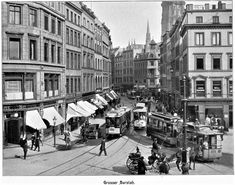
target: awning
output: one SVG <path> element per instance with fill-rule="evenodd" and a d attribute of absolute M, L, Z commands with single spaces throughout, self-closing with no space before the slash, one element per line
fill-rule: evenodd
<path fill-rule="evenodd" d="M 71 104 L 68 104 L 67 114 L 66 119 L 66 123 L 70 118 L 75 117 L 83 117 L 82 113 L 77 112 L 76 109 L 77 106 L 73 103 L 69 103 Z"/>
<path fill-rule="evenodd" d="M 47 128 L 38 111 L 37 110 L 33 110 L 31 111 L 27 111 L 26 114 L 26 125 L 31 127 L 35 129 L 43 129 Z"/>
<path fill-rule="evenodd" d="M 91 103 L 87 101 L 83 101 L 87 106 L 88 107 L 93 110 L 95 111 L 99 108 L 98 107 Z"/>
<path fill-rule="evenodd" d="M 51 107 L 43 109 L 44 113 L 43 111 L 43 118 L 47 120 L 50 124 L 52 126 L 56 126 L 61 124 L 65 122 L 64 118 L 62 117 L 61 116 L 56 110 L 54 107 Z M 54 124 L 54 118 L 56 119 Z"/>
<path fill-rule="evenodd" d="M 108 105 L 108 103 L 103 97 L 98 94 L 96 94 L 96 98 L 101 101 L 104 105 Z"/>
<path fill-rule="evenodd" d="M 91 115 L 86 111 L 83 109 L 79 107 L 81 106 L 78 106 L 73 103 L 71 104 L 73 109 L 77 112 L 83 116 L 81 117 L 87 117 Z"/>
<path fill-rule="evenodd" d="M 92 109 L 88 107 L 87 106 L 83 101 L 78 101 L 77 103 L 77 107 L 78 106 L 86 111 L 91 115 L 95 113 L 96 112 Z"/>
<path fill-rule="evenodd" d="M 102 104 L 102 103 L 97 100 L 93 100 L 92 103 L 93 103 L 98 107 L 101 109 L 103 109 L 104 108 Z"/>
<path fill-rule="evenodd" d="M 113 99 L 117 99 L 116 96 L 115 96 L 111 93 L 109 91 L 108 95 L 109 93 L 109 96 L 113 98 Z"/>
<path fill-rule="evenodd" d="M 110 100 L 113 100 L 113 96 L 112 98 L 107 92 L 106 95 Z"/>
<path fill-rule="evenodd" d="M 114 95 L 117 99 L 119 96 L 112 90 L 109 92 L 113 94 L 111 95 Z"/>

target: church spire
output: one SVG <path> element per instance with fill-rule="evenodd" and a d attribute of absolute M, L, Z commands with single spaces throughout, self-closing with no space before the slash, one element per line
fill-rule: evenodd
<path fill-rule="evenodd" d="M 147 21 L 147 26 L 146 39 L 146 45 L 148 45 L 150 43 L 151 39 L 149 25 L 149 21 Z"/>

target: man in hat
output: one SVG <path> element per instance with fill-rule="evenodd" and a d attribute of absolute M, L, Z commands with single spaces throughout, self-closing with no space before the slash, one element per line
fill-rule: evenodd
<path fill-rule="evenodd" d="M 103 137 L 101 141 L 100 152 L 99 153 L 99 157 L 101 154 L 103 150 L 106 157 L 107 155 L 105 145 L 105 137 Z"/>
<path fill-rule="evenodd" d="M 138 175 L 145 175 L 146 169 L 147 171 L 146 165 L 144 161 L 144 157 L 142 156 L 141 156 L 138 161 Z"/>

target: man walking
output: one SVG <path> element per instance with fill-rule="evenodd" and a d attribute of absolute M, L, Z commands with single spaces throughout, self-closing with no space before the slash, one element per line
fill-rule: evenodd
<path fill-rule="evenodd" d="M 20 138 L 20 145 L 23 149 L 24 155 L 24 159 L 26 159 L 27 151 L 28 151 L 28 147 L 26 135 L 24 135 L 24 136 Z"/>
<path fill-rule="evenodd" d="M 103 150 L 106 157 L 107 155 L 105 145 L 105 137 L 103 137 L 101 143 L 99 157 L 101 154 Z"/>

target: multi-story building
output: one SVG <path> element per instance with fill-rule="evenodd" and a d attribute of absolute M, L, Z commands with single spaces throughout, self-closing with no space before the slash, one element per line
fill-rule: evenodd
<path fill-rule="evenodd" d="M 102 73 L 103 78 L 103 82 L 102 86 L 104 90 L 107 89 L 109 89 L 111 82 L 111 65 L 110 54 L 111 38 L 109 32 L 110 34 L 110 31 L 107 26 L 103 23 L 102 26 L 102 55 L 103 57 L 101 66 L 102 66 L 103 75 Z"/>
<path fill-rule="evenodd" d="M 110 60 L 109 52 L 111 44 L 110 32 L 106 25 L 102 24 L 98 21 L 99 31 L 96 35 L 94 30 L 96 17 L 90 9 L 80 2 L 2 2 L 2 41 L 3 103 L 3 119 L 4 125 L 3 130 L 4 142 L 18 143 L 21 134 L 27 132 L 33 132 L 32 128 L 42 130 L 45 137 L 48 136 L 59 127 L 52 127 L 66 123 L 66 113 L 67 105 L 80 99 L 88 99 L 90 94 L 94 95 L 96 88 L 109 88 L 110 70 Z M 99 64 L 95 62 L 95 36 L 98 38 L 96 51 L 99 55 Z M 105 57 L 105 65 L 102 64 Z"/>
<path fill-rule="evenodd" d="M 183 14 L 185 3 L 185 1 L 163 1 L 161 5 L 162 7 L 162 15 L 161 26 L 162 28 L 161 35 L 163 35 L 166 33 L 164 32 L 170 31 L 171 27 L 175 24 L 176 20 Z"/>
<path fill-rule="evenodd" d="M 77 2 L 65 2 L 65 10 L 66 14 L 65 27 L 65 50 L 66 72 L 66 103 L 70 103 L 75 101 L 73 100 L 80 98 L 82 94 L 81 84 L 82 82 L 82 73 L 81 69 L 82 65 L 81 64 L 82 58 L 81 37 L 82 30 L 81 27 L 81 23 L 82 13 L 81 4 Z"/>
<path fill-rule="evenodd" d="M 144 45 L 132 43 L 132 44 L 127 47 L 122 53 L 122 58 L 123 66 L 122 64 L 123 69 L 122 74 L 122 86 L 124 90 L 125 91 L 133 88 L 135 84 L 134 79 L 134 60 L 137 53 L 141 53 L 143 51 L 144 47 Z"/>
<path fill-rule="evenodd" d="M 39 122 L 42 116 L 46 121 L 48 130 L 53 123 L 52 119 L 44 116 L 47 114 L 45 108 L 51 107 L 51 110 L 57 111 L 57 122 L 59 117 L 65 115 L 65 76 L 64 47 L 64 29 L 65 23 L 63 2 L 26 2 L 20 1 L 14 2 L 2 2 L 2 58 L 3 88 L 3 112 L 4 126 L 3 128 L 4 142 L 18 143 L 20 134 L 28 129 L 27 125 L 34 124 L 31 120 Z M 54 116 L 54 112 L 50 115 Z"/>
<path fill-rule="evenodd" d="M 228 4 L 218 2 L 218 5 L 213 4 L 197 5 L 188 5 L 180 21 L 176 23 L 168 35 L 161 45 L 161 64 L 167 64 L 164 69 L 169 69 L 173 74 L 168 76 L 174 78 L 171 85 L 171 94 L 175 97 L 170 101 L 173 105 L 177 105 L 181 98 L 179 94 L 180 94 L 179 80 L 181 80 L 183 75 L 188 76 L 191 82 L 191 86 L 190 95 L 188 99 L 188 116 L 197 117 L 202 122 L 205 120 L 206 116 L 212 114 L 225 120 L 227 127 L 232 125 L 232 75 L 232 10 Z M 166 52 L 171 51 L 171 56 L 170 63 L 167 63 Z M 168 49 L 166 49 L 168 43 L 170 43 Z"/>
<path fill-rule="evenodd" d="M 98 90 L 102 90 L 103 87 L 102 82 L 103 76 L 102 71 L 102 62 L 103 58 L 102 53 L 102 48 L 103 44 L 102 37 L 102 24 L 99 19 L 96 18 L 95 21 L 95 54 L 95 68 L 96 72 L 95 77 L 95 89 Z"/>
<path fill-rule="evenodd" d="M 137 53 L 134 60 L 134 77 L 135 87 L 138 88 L 147 88 L 150 90 L 155 93 L 159 85 L 159 77 L 158 63 L 160 59 L 159 54 L 160 54 L 158 45 L 157 44 L 154 40 L 150 40 L 151 35 L 150 37 L 149 23 L 147 23 L 147 28 L 145 48 L 141 53 Z"/>
<path fill-rule="evenodd" d="M 82 77 L 83 81 L 82 86 L 82 92 L 85 93 L 90 92 L 95 90 L 94 81 L 95 83 L 95 77 L 94 62 L 95 58 L 94 53 L 94 32 L 95 18 L 96 18 L 93 11 L 86 6 L 86 5 L 81 3 L 82 11 L 83 11 L 82 16 Z"/>

